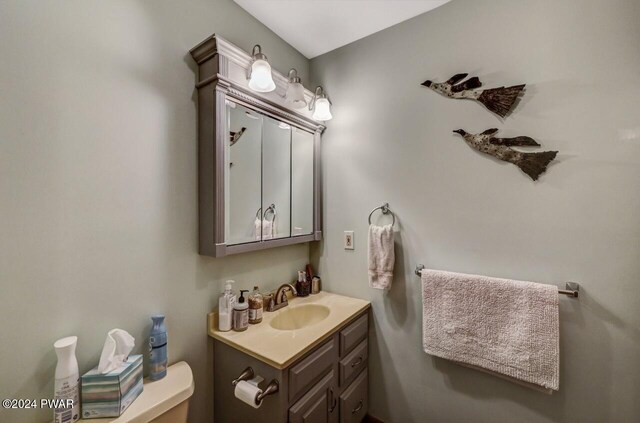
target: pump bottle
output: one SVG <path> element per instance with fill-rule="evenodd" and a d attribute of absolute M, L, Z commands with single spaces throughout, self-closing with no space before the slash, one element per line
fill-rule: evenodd
<path fill-rule="evenodd" d="M 220 296 L 219 301 L 218 326 L 219 331 L 230 331 L 232 328 L 232 316 L 233 306 L 236 300 L 236 298 L 232 291 L 232 284 L 235 283 L 233 280 L 227 280 L 225 285 L 225 289 L 224 293 Z"/>

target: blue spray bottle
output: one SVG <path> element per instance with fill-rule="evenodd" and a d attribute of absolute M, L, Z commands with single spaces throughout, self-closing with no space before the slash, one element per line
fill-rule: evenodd
<path fill-rule="evenodd" d="M 149 376 L 151 380 L 159 380 L 166 376 L 168 359 L 167 350 L 167 333 L 164 323 L 165 315 L 155 315 L 151 317 L 153 322 L 153 326 L 151 330 L 149 339 L 150 357 L 150 374 Z"/>

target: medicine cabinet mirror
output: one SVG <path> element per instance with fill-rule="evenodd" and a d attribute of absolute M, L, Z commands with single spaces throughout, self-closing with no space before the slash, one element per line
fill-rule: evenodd
<path fill-rule="evenodd" d="M 215 34 L 190 51 L 199 66 L 198 97 L 199 250 L 202 255 L 220 256 L 293 244 L 321 240 L 320 139 L 325 126 L 312 119 L 309 111 L 289 108 L 283 97 L 288 81 L 284 76 L 274 71 L 275 91 L 271 93 L 256 93 L 249 90 L 246 75 L 252 59 L 248 54 Z M 305 96 L 309 101 L 313 94 L 305 89 Z"/>

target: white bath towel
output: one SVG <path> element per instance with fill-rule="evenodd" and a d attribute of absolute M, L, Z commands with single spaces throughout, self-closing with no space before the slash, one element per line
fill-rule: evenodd
<path fill-rule="evenodd" d="M 423 315 L 423 346 L 426 353 L 490 372 L 527 386 L 550 393 L 559 387 L 559 320 L 557 287 L 550 285 L 425 269 L 422 273 Z"/>
<path fill-rule="evenodd" d="M 394 237 L 393 226 L 391 224 L 383 226 L 369 225 L 368 244 L 369 278 L 369 284 L 371 288 L 382 289 L 390 289 L 393 279 L 393 272 L 395 259 L 394 250 Z"/>

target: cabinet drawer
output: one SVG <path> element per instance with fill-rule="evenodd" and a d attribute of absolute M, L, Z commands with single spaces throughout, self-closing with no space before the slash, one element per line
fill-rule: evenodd
<path fill-rule="evenodd" d="M 368 376 L 366 368 L 343 393 L 340 397 L 340 423 L 361 423 L 366 414 L 368 409 Z"/>
<path fill-rule="evenodd" d="M 368 315 L 366 312 L 365 314 L 352 323 L 340 332 L 340 356 L 342 357 L 350 351 L 368 335 Z"/>
<path fill-rule="evenodd" d="M 338 353 L 335 338 L 332 339 L 320 347 L 289 370 L 289 400 L 292 401 L 296 398 L 312 385 L 336 363 L 338 359 Z"/>
<path fill-rule="evenodd" d="M 343 386 L 349 382 L 367 365 L 368 353 L 368 343 L 366 338 L 350 353 L 341 360 L 339 364 L 340 386 Z"/>

